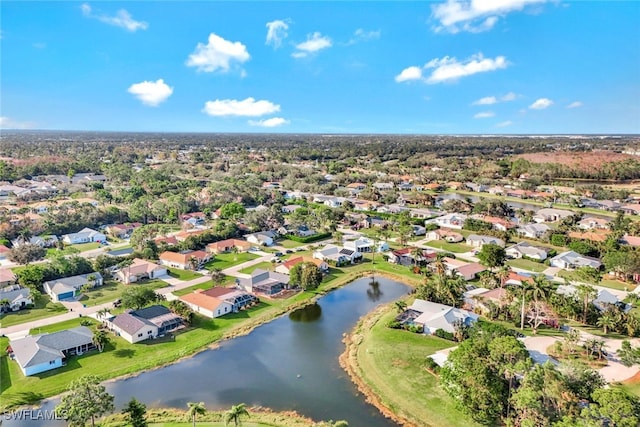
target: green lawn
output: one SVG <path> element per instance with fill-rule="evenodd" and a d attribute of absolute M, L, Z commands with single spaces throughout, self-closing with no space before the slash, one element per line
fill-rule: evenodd
<path fill-rule="evenodd" d="M 239 270 L 240 273 L 247 274 L 251 274 L 254 270 L 259 269 L 267 270 L 269 271 L 273 271 L 278 264 L 273 263 L 269 262 L 262 262 L 252 266 Z"/>
<path fill-rule="evenodd" d="M 53 248 L 47 249 L 46 256 L 48 259 L 57 255 L 70 255 L 80 253 L 86 251 L 93 250 L 101 247 L 101 244 L 96 242 L 92 242 L 88 243 L 69 245 L 65 245 L 63 250 Z"/>
<path fill-rule="evenodd" d="M 93 306 L 113 301 L 119 298 L 124 290 L 128 287 L 148 287 L 154 290 L 168 286 L 167 282 L 157 279 L 151 280 L 144 280 L 127 285 L 111 280 L 106 281 L 104 285 L 100 287 L 97 287 L 83 294 L 79 301 L 88 306 Z"/>
<path fill-rule="evenodd" d="M 41 295 L 35 302 L 35 307 L 32 309 L 27 309 L 16 312 L 4 314 L 0 316 L 0 325 L 3 327 L 8 327 L 57 315 L 67 312 L 67 309 L 62 304 L 55 302 L 51 302 L 49 295 Z"/>
<path fill-rule="evenodd" d="M 259 256 L 248 252 L 242 253 L 227 253 L 219 254 L 215 256 L 214 260 L 210 261 L 205 264 L 205 268 L 209 270 L 216 268 L 222 270 L 260 257 Z"/>
<path fill-rule="evenodd" d="M 511 259 L 506 261 L 506 264 L 512 267 L 518 268 L 526 270 L 537 273 L 541 273 L 549 267 L 543 263 L 540 263 L 533 261 L 525 259 Z"/>
<path fill-rule="evenodd" d="M 635 289 L 636 285 L 628 283 L 613 279 L 602 279 L 597 285 L 614 289 L 622 291 L 631 291 Z M 569 281 L 580 281 L 580 280 L 574 271 L 561 270 L 557 275 Z"/>
<path fill-rule="evenodd" d="M 303 243 L 295 242 L 295 241 L 287 239 L 283 239 L 278 241 L 274 244 L 281 246 L 287 249 L 291 249 L 306 245 Z"/>
<path fill-rule="evenodd" d="M 386 324 L 396 316 L 396 309 L 388 307 L 367 318 L 356 327 L 357 350 L 352 355 L 356 359 L 358 375 L 374 392 L 386 406 L 396 414 L 408 419 L 413 425 L 430 426 L 471 426 L 476 425 L 457 409 L 454 401 L 440 388 L 438 378 L 425 369 L 425 357 L 437 351 L 451 346 L 455 343 L 438 338 L 406 331 L 387 328 Z"/>
<path fill-rule="evenodd" d="M 438 241 L 431 241 L 426 243 L 426 245 L 435 248 L 454 253 L 462 253 L 470 251 L 474 249 L 469 245 L 458 243 L 451 243 L 444 241 L 436 240 Z"/>
<path fill-rule="evenodd" d="M 185 270 L 168 267 L 167 270 L 170 277 L 181 279 L 179 280 L 187 281 L 202 277 L 202 275 L 198 273 L 189 270 Z"/>

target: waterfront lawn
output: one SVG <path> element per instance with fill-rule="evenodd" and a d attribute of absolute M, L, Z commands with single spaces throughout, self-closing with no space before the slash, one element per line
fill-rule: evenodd
<path fill-rule="evenodd" d="M 470 246 L 465 244 L 457 243 L 451 243 L 444 241 L 437 240 L 435 241 L 430 241 L 424 244 L 428 246 L 445 251 L 455 253 L 463 253 L 472 251 L 474 249 Z"/>
<path fill-rule="evenodd" d="M 251 309 L 213 320 L 196 315 L 192 326 L 176 334 L 161 339 L 151 340 L 136 344 L 130 344 L 120 337 L 109 334 L 109 342 L 102 353 L 94 351 L 70 358 L 65 366 L 54 370 L 30 377 L 25 377 L 15 361 L 8 360 L 3 351 L 0 357 L 0 372 L 2 376 L 2 390 L 0 410 L 17 405 L 33 403 L 44 397 L 55 395 L 64 391 L 70 381 L 81 375 L 97 375 L 104 379 L 135 373 L 171 362 L 205 348 L 214 341 L 240 334 L 274 317 L 281 312 L 281 308 L 268 302 L 262 302 Z M 79 326 L 81 321 L 87 319 L 83 317 L 42 328 L 39 332 L 48 332 Z M 95 325 L 96 321 L 89 319 Z"/>
<path fill-rule="evenodd" d="M 0 325 L 3 327 L 8 327 L 36 320 L 61 314 L 67 312 L 67 310 L 62 304 L 55 302 L 51 302 L 49 295 L 42 295 L 35 301 L 34 308 L 30 309 L 26 309 L 15 312 L 4 314 L 0 316 Z"/>
<path fill-rule="evenodd" d="M 209 270 L 213 270 L 211 269 L 216 268 L 222 270 L 260 257 L 259 256 L 248 252 L 244 252 L 240 253 L 224 253 L 216 255 L 214 259 L 206 263 L 204 267 Z"/>
<path fill-rule="evenodd" d="M 425 357 L 439 350 L 452 347 L 454 343 L 435 337 L 412 333 L 407 331 L 387 328 L 386 324 L 396 316 L 395 309 L 389 308 L 372 327 L 367 319 L 364 327 L 360 324 L 358 333 L 363 338 L 357 349 L 358 374 L 384 403 L 396 413 L 413 421 L 415 425 L 452 426 L 470 426 L 475 424 L 466 418 L 456 407 L 455 402 L 440 388 L 438 378 L 425 369 Z"/>
<path fill-rule="evenodd" d="M 549 267 L 543 263 L 539 263 L 537 262 L 525 259 L 510 259 L 506 261 L 506 264 L 512 267 L 521 269 L 529 271 L 536 273 L 541 273 Z"/>
<path fill-rule="evenodd" d="M 187 281 L 202 277 L 202 275 L 198 273 L 189 270 L 185 270 L 174 268 L 168 267 L 167 269 L 169 276 L 175 278 L 179 279 L 183 281 Z"/>

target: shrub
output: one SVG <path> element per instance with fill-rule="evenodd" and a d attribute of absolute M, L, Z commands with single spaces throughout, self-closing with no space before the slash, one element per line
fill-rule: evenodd
<path fill-rule="evenodd" d="M 387 327 L 394 329 L 400 329 L 402 325 L 401 324 L 400 322 L 395 320 L 392 320 L 387 323 Z"/>
<path fill-rule="evenodd" d="M 303 237 L 292 235 L 286 235 L 285 237 L 290 240 L 300 243 L 309 243 L 329 238 L 333 234 L 329 233 L 320 233 L 311 236 Z"/>
<path fill-rule="evenodd" d="M 426 360 L 426 368 L 431 371 L 435 373 L 438 373 L 440 369 L 440 367 L 431 357 L 427 357 Z"/>
<path fill-rule="evenodd" d="M 423 327 L 420 325 L 411 325 L 406 329 L 410 332 L 417 333 L 422 333 L 423 331 Z"/>
<path fill-rule="evenodd" d="M 436 336 L 450 341 L 454 341 L 454 334 L 443 330 L 444 329 L 437 329 L 434 334 Z"/>

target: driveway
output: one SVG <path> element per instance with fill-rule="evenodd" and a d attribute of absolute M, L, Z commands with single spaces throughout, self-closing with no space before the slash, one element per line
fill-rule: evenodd
<path fill-rule="evenodd" d="M 558 366 L 558 362 L 547 354 L 547 348 L 552 345 L 557 341 L 560 341 L 555 337 L 538 336 L 534 337 L 526 337 L 522 340 L 532 359 L 539 364 L 543 364 L 549 361 Z"/>

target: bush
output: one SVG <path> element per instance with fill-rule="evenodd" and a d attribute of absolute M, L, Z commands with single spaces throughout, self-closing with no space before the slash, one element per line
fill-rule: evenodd
<path fill-rule="evenodd" d="M 451 341 L 455 341 L 453 333 L 448 332 L 443 330 L 444 329 L 437 329 L 434 334 L 435 336 Z"/>
<path fill-rule="evenodd" d="M 423 327 L 420 325 L 409 325 L 407 328 L 408 331 L 414 333 L 422 333 L 423 331 Z"/>
<path fill-rule="evenodd" d="M 400 322 L 395 320 L 392 320 L 387 323 L 387 327 L 394 329 L 400 329 L 402 325 L 401 324 Z"/>
<path fill-rule="evenodd" d="M 440 367 L 431 357 L 427 357 L 426 359 L 426 363 L 425 364 L 427 369 L 435 373 L 438 373 L 440 369 Z"/>

